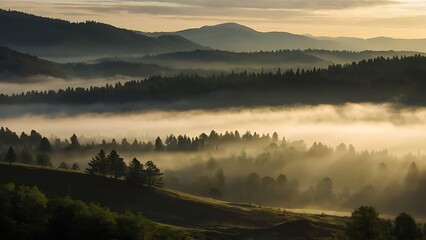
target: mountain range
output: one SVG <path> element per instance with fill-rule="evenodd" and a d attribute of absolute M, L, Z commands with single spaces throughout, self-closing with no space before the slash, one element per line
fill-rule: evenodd
<path fill-rule="evenodd" d="M 175 32 L 164 32 L 142 33 L 147 36 L 161 36 L 174 34 L 180 36 L 204 46 L 208 46 L 214 49 L 239 52 L 254 51 L 266 51 L 284 49 L 314 49 L 341 50 L 362 51 L 367 50 L 382 51 L 386 50 L 405 51 L 413 51 L 426 52 L 426 39 L 397 39 L 384 37 L 380 37 L 368 39 L 341 37 L 316 37 L 304 35 L 299 35 L 286 32 L 260 32 L 245 26 L 235 23 L 224 23 L 224 24 L 184 30 Z"/>
<path fill-rule="evenodd" d="M 369 39 L 349 38 L 314 37 L 309 35 L 299 35 L 286 32 L 260 32 L 245 26 L 235 23 L 226 23 L 213 26 L 207 26 L 174 32 L 164 32 L 144 33 L 115 27 L 107 24 L 90 21 L 75 23 L 63 20 L 43 17 L 17 11 L 0 9 L 0 45 L 22 52 L 48 59 L 72 58 L 77 59 L 91 59 L 116 56 L 142 56 L 146 55 L 216 49 L 224 51 L 243 52 L 275 51 L 285 49 L 315 49 L 361 51 L 367 50 L 382 51 L 389 50 L 426 52 L 426 39 L 397 39 L 381 37 Z"/>
<path fill-rule="evenodd" d="M 93 57 L 135 54 L 161 53 L 181 51 L 190 51 L 198 49 L 208 49 L 177 35 L 164 35 L 157 37 L 148 37 L 129 30 L 117 28 L 113 26 L 101 23 L 90 21 L 82 23 L 74 23 L 62 20 L 42 17 L 20 12 L 0 9 L 0 45 L 9 47 L 19 51 L 36 55 L 40 57 Z"/>

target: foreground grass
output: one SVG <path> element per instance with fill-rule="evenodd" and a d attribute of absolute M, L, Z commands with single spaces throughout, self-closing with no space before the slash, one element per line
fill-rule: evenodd
<path fill-rule="evenodd" d="M 343 239 L 347 218 L 334 216 L 307 214 L 298 214 L 290 212 L 283 212 L 276 208 L 257 207 L 244 204 L 235 204 L 164 189 L 137 188 L 127 185 L 124 181 L 94 176 L 72 171 L 60 171 L 50 168 L 41 168 L 32 166 L 0 164 L 0 181 L 36 186 L 49 197 L 59 197 L 66 196 L 87 202 L 93 202 L 120 212 L 127 210 L 138 212 L 142 212 L 144 216 L 156 222 L 190 232 L 200 232 L 210 239 L 323 239 Z"/>

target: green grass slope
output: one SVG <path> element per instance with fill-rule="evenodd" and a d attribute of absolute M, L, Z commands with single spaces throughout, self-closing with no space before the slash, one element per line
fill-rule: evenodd
<path fill-rule="evenodd" d="M 242 204 L 234 204 L 172 191 L 165 189 L 139 189 L 126 185 L 124 181 L 87 175 L 77 172 L 63 171 L 19 165 L 10 166 L 5 164 L 0 164 L 0 182 L 14 182 L 18 184 L 35 185 L 49 197 L 66 196 L 89 202 L 95 202 L 118 211 L 128 210 L 135 211 L 140 211 L 147 217 L 157 222 L 182 228 L 189 231 L 202 232 L 209 239 L 329 239 L 334 236 L 340 239 L 344 233 L 346 218 L 320 215 L 298 214 L 280 211 L 279 209 L 263 208 Z"/>

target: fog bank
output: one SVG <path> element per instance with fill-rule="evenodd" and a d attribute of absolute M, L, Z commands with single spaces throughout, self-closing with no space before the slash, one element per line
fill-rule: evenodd
<path fill-rule="evenodd" d="M 164 137 L 169 134 L 184 134 L 194 137 L 203 132 L 209 133 L 212 129 L 222 134 L 228 130 L 237 130 L 242 133 L 249 131 L 263 134 L 276 132 L 280 135 L 290 140 L 303 139 L 308 145 L 314 142 L 322 142 L 332 146 L 342 143 L 352 144 L 359 149 L 387 149 L 396 154 L 421 151 L 426 141 L 426 108 L 397 108 L 386 105 L 353 104 L 338 106 L 329 105 L 273 108 L 238 109 L 209 111 L 194 110 L 188 111 L 156 111 L 125 113 L 121 112 L 93 114 L 78 114 L 78 108 L 71 114 L 61 115 L 61 107 L 57 106 L 50 114 L 36 115 L 37 109 L 45 109 L 41 106 L 1 106 L 0 125 L 5 126 L 18 132 L 34 129 L 47 136 L 55 135 L 62 138 L 69 137 L 74 133 L 87 138 L 137 138 L 143 140 L 152 140 L 158 136 Z M 13 114 L 17 111 L 23 113 L 27 111 L 35 114 Z M 100 107 L 108 110 L 108 104 Z M 120 110 L 120 105 L 112 107 Z"/>

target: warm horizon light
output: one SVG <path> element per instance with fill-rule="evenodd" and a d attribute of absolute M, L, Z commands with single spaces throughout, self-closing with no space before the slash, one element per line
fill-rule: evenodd
<path fill-rule="evenodd" d="M 382 36 L 398 38 L 426 38 L 426 1 L 420 0 L 334 0 L 267 0 L 263 1 L 247 0 L 142 0 L 135 1 L 115 0 L 88 0 L 84 1 L 36 0 L 32 1 L 24 0 L 5 0 L 0 3 L 0 8 L 22 11 L 38 15 L 80 22 L 90 20 L 107 23 L 119 27 L 147 32 L 162 31 L 175 31 L 190 28 L 195 28 L 207 25 L 214 25 L 227 22 L 235 22 L 263 32 L 272 31 L 282 31 L 300 34 L 310 34 L 316 36 L 325 36 L 336 37 L 340 36 L 369 38 Z"/>

